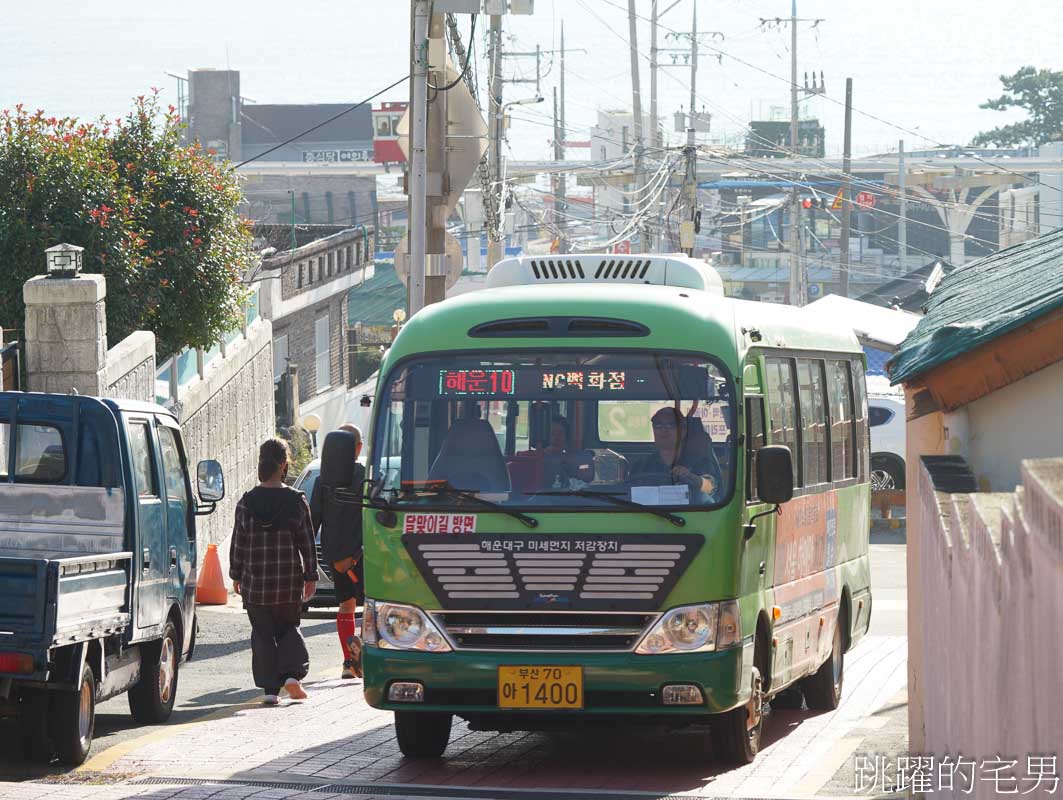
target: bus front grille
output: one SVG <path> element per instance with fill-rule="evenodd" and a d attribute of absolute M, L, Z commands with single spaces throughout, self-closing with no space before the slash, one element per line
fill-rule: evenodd
<path fill-rule="evenodd" d="M 461 611 L 444 611 L 432 615 L 457 650 L 496 650 L 529 652 L 630 651 L 636 646 L 644 633 L 659 616 L 654 613 L 519 612 Z"/>

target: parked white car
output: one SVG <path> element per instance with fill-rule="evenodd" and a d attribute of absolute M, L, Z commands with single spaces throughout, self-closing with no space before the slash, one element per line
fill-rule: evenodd
<path fill-rule="evenodd" d="M 905 489 L 905 449 L 906 445 L 905 426 L 905 401 L 902 393 L 890 388 L 883 378 L 868 377 L 868 408 L 871 444 L 871 481 L 873 490 Z"/>

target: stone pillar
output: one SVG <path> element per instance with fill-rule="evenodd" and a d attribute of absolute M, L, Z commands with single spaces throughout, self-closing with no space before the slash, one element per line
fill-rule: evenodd
<path fill-rule="evenodd" d="M 25 282 L 23 292 L 26 309 L 25 348 L 29 391 L 64 393 L 76 390 L 79 394 L 97 396 L 103 393 L 102 373 L 106 365 L 107 353 L 106 318 L 105 309 L 106 282 L 103 275 L 83 274 L 71 279 L 39 276 Z"/>

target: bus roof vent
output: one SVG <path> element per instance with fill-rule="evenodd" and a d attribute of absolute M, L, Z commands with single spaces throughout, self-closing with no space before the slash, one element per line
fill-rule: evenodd
<path fill-rule="evenodd" d="M 722 280 L 715 269 L 704 262 L 681 255 L 667 255 L 651 254 L 629 256 L 606 254 L 574 257 L 553 257 L 523 256 L 505 259 L 497 263 L 487 276 L 486 288 L 515 286 L 585 283 L 596 284 L 663 285 L 704 291 L 720 295 L 724 294 Z"/>

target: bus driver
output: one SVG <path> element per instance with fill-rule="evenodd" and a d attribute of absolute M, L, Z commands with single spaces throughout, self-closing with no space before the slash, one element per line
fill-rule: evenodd
<path fill-rule="evenodd" d="M 664 481 L 676 484 L 687 484 L 692 494 L 692 500 L 711 500 L 722 481 L 721 469 L 712 449 L 711 441 L 697 417 L 686 418 L 676 407 L 665 407 L 658 410 L 651 419 L 655 450 L 636 463 L 630 480 L 633 485 L 657 485 Z"/>

